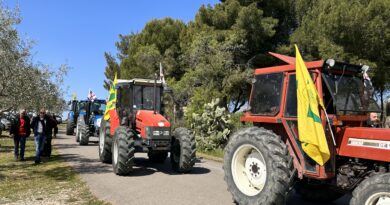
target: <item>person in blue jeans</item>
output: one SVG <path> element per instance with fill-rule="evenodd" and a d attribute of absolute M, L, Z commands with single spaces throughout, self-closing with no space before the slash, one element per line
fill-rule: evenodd
<path fill-rule="evenodd" d="M 23 108 L 19 113 L 19 117 L 18 117 L 12 122 L 10 132 L 11 137 L 13 137 L 14 141 L 14 154 L 15 160 L 19 160 L 24 161 L 24 154 L 25 150 L 26 138 L 29 137 L 30 133 L 31 133 L 30 126 L 30 120 L 28 116 L 27 117 L 26 112 Z M 19 150 L 19 145 L 20 147 L 20 153 Z"/>
<path fill-rule="evenodd" d="M 41 109 L 38 116 L 34 117 L 31 125 L 33 129 L 35 140 L 36 151 L 35 160 L 35 164 L 38 164 L 42 162 L 41 159 L 41 153 L 43 149 L 44 142 L 49 130 L 52 125 L 51 126 L 51 121 L 47 115 L 46 114 L 45 109 Z"/>

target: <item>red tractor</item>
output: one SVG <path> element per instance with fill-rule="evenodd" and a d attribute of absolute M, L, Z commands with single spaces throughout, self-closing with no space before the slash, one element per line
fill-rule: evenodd
<path fill-rule="evenodd" d="M 196 150 L 195 139 L 191 132 L 185 128 L 177 128 L 173 133 L 171 130 L 171 124 L 162 114 L 163 107 L 162 99 L 165 86 L 160 81 L 144 79 L 133 79 L 131 80 L 118 80 L 116 85 L 117 95 L 116 107 L 112 114 L 109 121 L 102 121 L 99 139 L 99 156 L 101 161 L 105 163 L 112 163 L 114 172 L 118 175 L 126 175 L 131 173 L 134 163 L 134 154 L 137 152 L 147 152 L 149 158 L 152 162 L 163 163 L 170 152 L 171 165 L 174 170 L 182 173 L 189 172 L 195 164 L 195 154 Z"/>
<path fill-rule="evenodd" d="M 255 69 L 248 110 L 241 118 L 241 122 L 252 123 L 252 127 L 241 129 L 232 135 L 225 149 L 224 164 L 225 180 L 234 200 L 240 204 L 285 204 L 289 193 L 292 188 L 305 199 L 316 202 L 329 202 L 337 199 L 348 193 L 352 192 L 351 205 L 377 205 L 390 204 L 390 130 L 382 128 L 372 128 L 367 121 L 369 113 L 381 111 L 373 98 L 371 83 L 365 74 L 369 66 L 354 65 L 336 62 L 332 59 L 306 62 L 307 67 L 319 94 L 323 99 L 329 122 L 324 111 L 320 111 L 321 118 L 331 155 L 329 160 L 322 167 L 306 155 L 301 146 L 299 139 L 297 125 L 297 104 L 295 66 L 295 58 L 278 54 L 270 53 L 289 64 L 287 65 Z"/>

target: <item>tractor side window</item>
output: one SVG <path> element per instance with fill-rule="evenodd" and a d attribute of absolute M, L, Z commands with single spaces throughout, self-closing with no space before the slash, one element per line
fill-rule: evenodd
<path fill-rule="evenodd" d="M 132 104 L 131 99 L 131 89 L 128 87 L 122 87 L 118 89 L 118 95 L 117 97 L 118 103 L 120 107 L 118 107 L 119 115 L 122 116 L 126 116 L 130 113 Z"/>
<path fill-rule="evenodd" d="M 273 74 L 258 75 L 255 77 L 256 81 L 253 85 L 251 102 L 250 107 L 251 105 L 251 112 L 254 114 L 274 116 L 279 112 L 280 108 L 281 95 L 282 87 L 283 73 L 271 73 Z"/>
<path fill-rule="evenodd" d="M 291 74 L 290 76 L 289 74 L 289 81 L 287 94 L 286 105 L 285 113 L 286 117 L 296 117 L 297 115 L 297 100 L 296 81 L 296 76 L 295 74 Z"/>

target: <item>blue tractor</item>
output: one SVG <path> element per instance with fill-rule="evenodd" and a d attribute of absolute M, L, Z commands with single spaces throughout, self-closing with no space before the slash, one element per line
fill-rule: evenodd
<path fill-rule="evenodd" d="M 76 141 L 81 145 L 88 145 L 90 135 L 95 137 L 99 136 L 99 132 L 102 119 L 105 111 L 106 105 L 106 100 L 98 99 L 92 101 L 88 100 L 83 100 L 78 102 L 79 110 L 79 115 L 77 120 L 76 131 Z"/>
<path fill-rule="evenodd" d="M 75 100 L 73 100 L 68 102 L 69 107 L 68 120 L 67 119 L 66 134 L 69 135 L 73 135 L 74 133 L 74 129 L 76 126 L 77 119 L 79 114 L 79 105 L 78 107 L 79 101 Z"/>

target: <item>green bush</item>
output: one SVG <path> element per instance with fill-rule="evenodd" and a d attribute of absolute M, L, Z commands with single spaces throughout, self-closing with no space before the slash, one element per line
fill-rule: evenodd
<path fill-rule="evenodd" d="M 193 112 L 189 119 L 190 123 L 196 139 L 197 144 L 197 148 L 204 151 L 209 151 L 214 150 L 219 148 L 222 149 L 226 143 L 231 132 L 232 128 L 231 116 L 226 110 L 226 109 L 218 106 L 220 100 L 217 98 L 210 103 L 204 104 L 202 111 L 197 112 Z"/>

